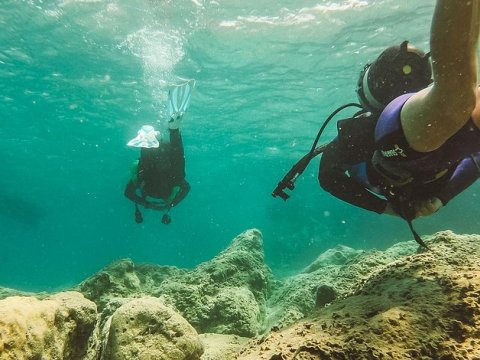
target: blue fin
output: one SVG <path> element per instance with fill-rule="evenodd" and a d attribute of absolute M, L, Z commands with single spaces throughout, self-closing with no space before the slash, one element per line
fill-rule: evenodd
<path fill-rule="evenodd" d="M 183 116 L 187 109 L 189 104 L 192 90 L 195 86 L 195 79 L 190 79 L 183 82 L 179 84 L 173 85 L 168 94 L 168 106 L 169 116 L 174 119 Z"/>

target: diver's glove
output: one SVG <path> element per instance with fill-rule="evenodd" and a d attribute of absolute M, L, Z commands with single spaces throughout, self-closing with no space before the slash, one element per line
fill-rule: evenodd
<path fill-rule="evenodd" d="M 176 113 L 171 116 L 168 122 L 168 127 L 170 130 L 174 130 L 179 129 L 180 126 L 182 121 L 182 115 L 184 114 Z"/>
<path fill-rule="evenodd" d="M 398 203 L 394 203 L 387 207 L 384 213 L 392 214 L 387 210 L 392 210 L 405 220 L 410 221 L 416 219 L 420 217 L 428 216 L 438 211 L 443 205 L 442 201 L 436 197 L 431 197 L 431 198 L 420 200 L 416 200 L 402 201 Z"/>
<path fill-rule="evenodd" d="M 436 197 L 432 197 L 424 200 L 414 202 L 414 207 L 416 212 L 415 216 L 418 217 L 424 216 L 428 216 L 438 211 L 443 205 L 442 201 Z"/>

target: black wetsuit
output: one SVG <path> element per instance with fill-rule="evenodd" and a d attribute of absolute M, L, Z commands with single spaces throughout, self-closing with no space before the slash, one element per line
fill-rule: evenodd
<path fill-rule="evenodd" d="M 149 208 L 153 208 L 159 210 L 175 206 L 188 194 L 190 187 L 188 183 L 185 179 L 185 161 L 183 144 L 180 131 L 176 130 L 169 130 L 170 134 L 170 142 L 166 144 L 162 144 L 157 148 L 141 148 L 141 155 L 136 169 L 132 178 L 127 185 L 124 193 L 127 198 L 134 202 Z"/>

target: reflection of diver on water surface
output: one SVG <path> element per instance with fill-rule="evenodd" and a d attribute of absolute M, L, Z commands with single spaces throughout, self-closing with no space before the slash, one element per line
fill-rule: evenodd
<path fill-rule="evenodd" d="M 143 223 L 143 217 L 138 205 L 141 205 L 148 209 L 164 211 L 161 222 L 168 225 L 171 221 L 169 213 L 171 209 L 183 200 L 190 190 L 190 186 L 185 179 L 185 163 L 183 143 L 180 131 L 180 124 L 189 104 L 191 91 L 195 85 L 195 80 L 189 80 L 169 90 L 169 119 L 168 124 L 170 140 L 168 144 L 161 141 L 160 132 L 155 130 L 152 125 L 143 125 L 135 138 L 130 141 L 127 145 L 141 148 L 140 159 L 135 162 L 131 179 L 128 183 L 125 190 L 125 196 L 135 203 L 135 219 L 137 223 Z"/>
<path fill-rule="evenodd" d="M 23 224 L 28 225 L 37 225 L 39 222 L 45 215 L 44 211 L 38 206 L 19 197 L 4 194 L 0 194 L 0 216 L 11 219 Z"/>

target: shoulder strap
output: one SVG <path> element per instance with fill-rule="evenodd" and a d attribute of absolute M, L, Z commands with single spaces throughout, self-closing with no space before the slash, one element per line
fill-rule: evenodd
<path fill-rule="evenodd" d="M 376 125 L 379 117 L 370 113 L 364 113 L 355 117 L 341 120 L 337 121 L 337 125 L 339 141 L 350 144 L 356 144 L 360 145 L 365 146 L 365 142 L 372 143 L 374 142 L 374 133 Z"/>
<path fill-rule="evenodd" d="M 375 129 L 378 118 L 377 116 L 370 113 L 364 113 L 360 115 L 352 118 L 350 118 L 337 121 L 338 135 L 338 140 L 341 151 L 351 161 L 365 161 L 370 158 L 375 150 Z"/>

